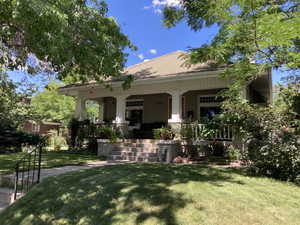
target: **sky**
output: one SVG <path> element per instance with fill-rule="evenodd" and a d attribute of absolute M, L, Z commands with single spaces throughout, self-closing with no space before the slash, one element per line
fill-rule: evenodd
<path fill-rule="evenodd" d="M 121 28 L 122 32 L 126 34 L 133 44 L 139 49 L 134 52 L 127 50 L 129 54 L 128 60 L 126 66 L 133 65 L 178 50 L 186 50 L 192 47 L 199 47 L 204 44 L 208 44 L 216 34 L 218 30 L 217 26 L 206 28 L 196 32 L 190 29 L 185 22 L 182 22 L 175 27 L 168 29 L 162 25 L 162 8 L 165 6 L 176 6 L 179 2 L 179 0 L 106 0 L 109 10 L 108 15 L 114 17 Z M 282 73 L 273 70 L 273 82 L 275 83 L 279 81 Z M 15 80 L 19 80 L 20 73 L 10 72 L 10 76 Z"/>
<path fill-rule="evenodd" d="M 114 17 L 124 32 L 134 44 L 138 47 L 138 51 L 131 53 L 128 59 L 127 65 L 131 65 L 178 50 L 186 50 L 190 47 L 197 47 L 210 42 L 217 32 L 217 26 L 197 32 L 192 31 L 185 23 L 181 23 L 176 27 L 169 29 L 163 26 L 162 19 L 162 15 L 161 11 L 163 6 L 169 2 L 174 4 L 178 1 L 174 0 L 159 1 L 157 0 L 107 0 L 109 8 L 109 15 Z"/>

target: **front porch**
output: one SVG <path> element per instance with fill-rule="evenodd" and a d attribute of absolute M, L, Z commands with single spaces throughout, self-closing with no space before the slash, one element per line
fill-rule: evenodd
<path fill-rule="evenodd" d="M 199 123 L 205 123 L 221 111 L 220 106 L 221 100 L 218 96 L 219 91 L 223 89 L 212 89 L 210 90 L 204 90 L 188 91 L 184 93 L 165 93 L 142 95 L 132 95 L 125 98 L 107 97 L 92 99 L 93 100 L 102 103 L 99 118 L 97 119 L 97 123 L 102 124 L 113 124 L 123 130 L 127 138 L 140 139 L 153 139 L 153 129 L 170 126 L 177 129 L 179 125 L 185 121 L 199 121 Z M 81 114 L 85 115 L 85 111 Z"/>

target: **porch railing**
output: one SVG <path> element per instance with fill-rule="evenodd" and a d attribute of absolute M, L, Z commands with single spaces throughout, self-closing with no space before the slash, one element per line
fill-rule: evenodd
<path fill-rule="evenodd" d="M 23 194 L 27 192 L 34 185 L 40 182 L 41 169 L 42 153 L 42 149 L 43 149 L 42 145 L 36 147 L 28 153 L 27 153 L 16 163 L 15 170 L 15 174 L 14 195 L 14 200 L 16 200 L 18 196 L 18 194 Z"/>
<path fill-rule="evenodd" d="M 187 123 L 183 124 L 182 125 L 182 129 L 185 130 L 183 136 L 187 135 L 191 138 L 196 140 L 203 139 L 225 140 L 233 140 L 234 136 L 234 131 L 233 127 L 228 125 L 219 127 L 220 128 L 214 129 L 208 128 L 207 124 Z"/>

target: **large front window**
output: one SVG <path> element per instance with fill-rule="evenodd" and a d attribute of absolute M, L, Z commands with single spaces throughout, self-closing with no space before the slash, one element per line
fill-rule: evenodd
<path fill-rule="evenodd" d="M 135 100 L 127 100 L 126 105 L 126 120 L 129 122 L 129 126 L 134 127 L 139 127 L 143 123 L 144 105 L 144 100 L 142 99 L 139 99 Z"/>
<path fill-rule="evenodd" d="M 199 118 L 200 122 L 204 123 L 210 120 L 211 120 L 217 115 L 221 113 L 221 109 L 220 104 L 223 100 L 223 99 L 217 96 L 210 95 L 208 96 L 199 96 L 198 100 Z"/>

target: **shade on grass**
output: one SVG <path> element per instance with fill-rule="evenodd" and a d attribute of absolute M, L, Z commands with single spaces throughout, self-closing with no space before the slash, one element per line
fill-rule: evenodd
<path fill-rule="evenodd" d="M 62 166 L 71 165 L 78 165 L 83 164 L 89 162 L 96 161 L 100 160 L 100 158 L 96 156 L 92 155 L 72 154 L 63 152 L 45 152 L 43 153 L 42 162 L 42 167 L 45 168 L 49 168 Z M 13 173 L 15 170 L 15 165 L 17 161 L 21 159 L 24 154 L 25 153 L 15 153 L 13 154 L 0 154 L 0 174 L 7 173 Z"/>
<path fill-rule="evenodd" d="M 199 225 L 203 224 L 218 225 L 231 225 L 235 224 L 250 225 L 256 224 L 271 225 L 281 224 L 294 225 L 300 224 L 300 188 L 291 184 L 280 182 L 265 178 L 249 177 L 243 174 L 241 170 L 227 168 L 195 166 L 173 166 L 162 164 L 124 164 L 113 166 L 106 166 L 78 172 L 74 172 L 46 179 L 40 184 L 36 186 L 23 198 L 3 212 L 0 216 L 0 225 L 7 225 L 71 224 L 90 225 L 100 225 L 121 224 L 127 225 L 140 224 L 155 225 L 160 224 L 177 225 Z"/>

